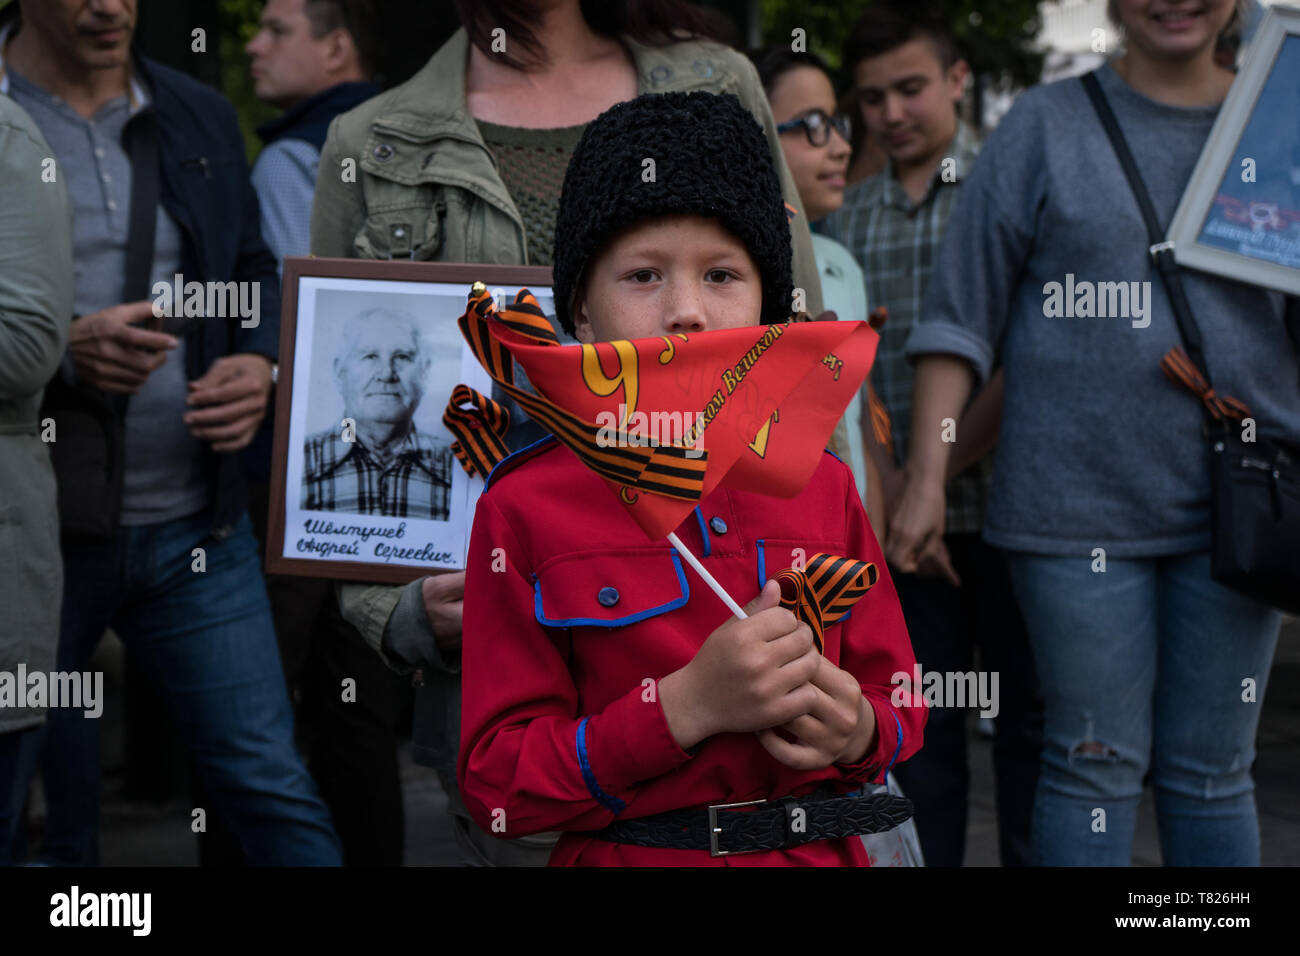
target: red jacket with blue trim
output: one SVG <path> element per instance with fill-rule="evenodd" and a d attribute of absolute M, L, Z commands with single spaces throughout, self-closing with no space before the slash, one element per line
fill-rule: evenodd
<path fill-rule="evenodd" d="M 494 473 L 477 505 L 468 558 L 463 624 L 461 745 L 457 779 L 468 810 L 482 828 L 507 839 L 548 830 L 566 831 L 552 854 L 550 865 L 868 865 L 860 839 L 817 841 L 786 850 L 714 858 L 705 850 L 659 849 L 595 840 L 590 834 L 614 821 L 686 808 L 803 795 L 828 782 L 842 793 L 858 789 L 919 749 L 927 712 L 923 706 L 893 706 L 894 674 L 912 675 L 915 660 L 895 590 L 848 468 L 827 452 L 801 495 L 787 500 L 718 488 L 676 532 L 729 593 L 743 605 L 778 571 L 821 550 L 875 562 L 881 577 L 845 618 L 825 630 L 827 659 L 856 676 L 876 715 L 877 739 L 859 764 L 806 771 L 791 769 L 770 756 L 753 733 L 713 735 L 688 754 L 669 732 L 656 691 L 658 680 L 689 663 L 709 635 L 731 615 L 666 541 L 649 541 L 603 482 L 557 441 L 548 440 L 508 458 Z"/>

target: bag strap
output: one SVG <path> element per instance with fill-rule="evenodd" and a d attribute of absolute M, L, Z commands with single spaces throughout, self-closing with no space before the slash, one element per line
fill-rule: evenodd
<path fill-rule="evenodd" d="M 1149 251 L 1166 288 L 1178 327 L 1190 358 L 1207 383 L 1211 382 L 1202 347 L 1202 340 L 1182 284 L 1180 271 L 1173 254 L 1173 243 L 1166 241 L 1147 189 L 1108 101 L 1094 71 L 1080 78 L 1130 185 L 1146 225 L 1150 242 Z"/>
<path fill-rule="evenodd" d="M 147 108 L 130 122 L 128 135 L 132 177 L 129 213 L 123 303 L 148 299 L 153 264 L 159 190 L 158 129 L 156 112 Z"/>

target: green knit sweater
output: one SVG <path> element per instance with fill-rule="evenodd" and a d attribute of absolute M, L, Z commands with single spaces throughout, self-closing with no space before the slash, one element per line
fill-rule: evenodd
<path fill-rule="evenodd" d="M 495 159 L 499 174 L 523 219 L 529 264 L 549 266 L 553 264 L 554 229 L 565 171 L 586 125 L 546 129 L 536 129 L 502 126 L 475 119 L 484 142 Z"/>

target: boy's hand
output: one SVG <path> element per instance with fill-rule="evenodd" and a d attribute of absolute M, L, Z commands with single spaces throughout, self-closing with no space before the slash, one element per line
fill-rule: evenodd
<path fill-rule="evenodd" d="M 661 679 L 659 697 L 670 731 L 684 750 L 717 733 L 753 731 L 785 724 L 813 710 L 819 692 L 810 682 L 818 669 L 821 656 L 816 650 L 810 628 L 785 609 L 779 607 L 780 589 L 776 581 L 768 581 L 758 596 L 746 606 L 747 620 L 731 618 L 710 635 L 689 665 Z"/>
<path fill-rule="evenodd" d="M 784 740 L 773 727 L 758 732 L 759 741 L 776 760 L 797 770 L 820 770 L 835 763 L 850 764 L 859 762 L 875 742 L 876 726 L 874 711 L 864 696 L 856 677 L 819 656 L 820 665 L 811 682 L 816 691 L 816 701 L 810 711 L 782 725 L 778 728 L 798 738 L 794 743 Z"/>

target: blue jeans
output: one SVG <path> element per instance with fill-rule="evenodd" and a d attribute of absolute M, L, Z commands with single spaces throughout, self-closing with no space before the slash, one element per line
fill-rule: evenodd
<path fill-rule="evenodd" d="M 1033 860 L 1036 865 L 1129 865 L 1144 775 L 1151 770 L 1162 858 L 1168 866 L 1258 865 L 1260 840 L 1251 771 L 1259 713 L 1281 623 L 1281 614 L 1211 580 L 1206 552 L 1149 559 L 1107 559 L 1105 572 L 1094 572 L 1092 557 L 1058 557 L 1009 552 L 1010 568 L 1029 633 L 1045 701 L 1044 751 L 1034 808 Z"/>
<path fill-rule="evenodd" d="M 339 865 L 340 853 L 331 819 L 294 745 L 293 721 L 255 541 L 246 515 L 222 541 L 210 535 L 211 515 L 206 512 L 154 526 L 121 527 L 112 539 L 64 539 L 65 585 L 58 660 L 59 670 L 83 670 L 104 630 L 111 626 L 165 699 L 213 806 L 239 842 L 249 863 L 276 865 Z M 78 710 L 51 710 L 43 765 L 49 813 L 42 860 L 86 866 L 97 863 L 100 790 L 99 726 Z M 194 548 L 203 548 L 206 571 L 193 571 Z"/>

